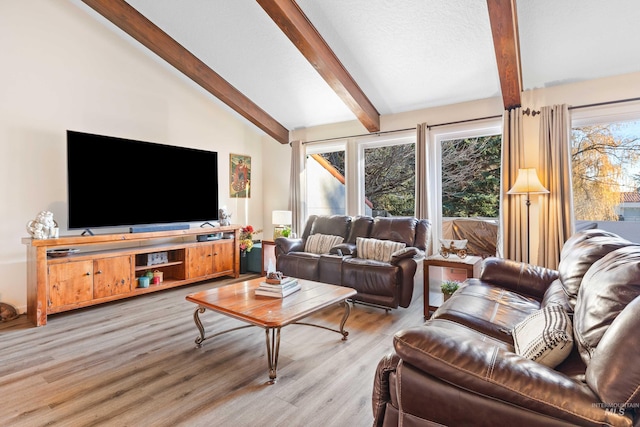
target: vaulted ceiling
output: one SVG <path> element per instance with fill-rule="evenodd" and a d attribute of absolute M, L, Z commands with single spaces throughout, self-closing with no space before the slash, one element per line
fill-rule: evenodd
<path fill-rule="evenodd" d="M 130 0 L 82 0 L 104 25 L 112 26 L 109 21 L 166 61 L 246 119 L 281 143 L 287 143 L 289 130 L 357 119 L 370 133 L 379 130 L 379 116 L 487 98 L 501 96 L 506 109 L 519 105 L 521 91 L 639 71 L 640 5 L 636 0 L 453 0 Z"/>

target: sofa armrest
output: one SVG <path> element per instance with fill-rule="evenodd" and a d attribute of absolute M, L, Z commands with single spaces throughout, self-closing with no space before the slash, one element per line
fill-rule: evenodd
<path fill-rule="evenodd" d="M 383 425 L 385 411 L 387 403 L 391 401 L 390 384 L 389 377 L 391 372 L 395 372 L 400 359 L 396 354 L 392 352 L 383 357 L 378 364 L 375 375 L 372 399 L 372 403 L 374 419 L 373 425 L 379 427 Z"/>
<path fill-rule="evenodd" d="M 573 380 L 558 371 L 515 354 L 510 346 L 473 330 L 446 320 L 435 319 L 426 322 L 424 326 L 398 332 L 394 337 L 394 346 L 403 363 L 409 364 L 425 375 L 491 400 L 498 400 L 521 409 L 564 420 L 569 423 L 583 425 L 587 419 L 594 425 L 609 423 L 611 414 L 598 405 L 600 400 L 592 390 L 582 382 Z M 405 399 L 401 411 L 418 414 L 426 410 L 418 406 L 409 408 L 405 404 L 419 403 Z M 468 406 L 467 410 L 472 412 L 473 408 Z M 398 393 L 409 392 L 401 389 Z"/>
<path fill-rule="evenodd" d="M 546 291 L 553 281 L 558 278 L 558 272 L 547 268 L 530 264 L 494 257 L 490 257 L 484 260 L 480 277 L 481 280 L 520 293 L 542 299 Z"/>
<path fill-rule="evenodd" d="M 286 254 L 292 252 L 304 252 L 304 241 L 300 238 L 290 238 L 280 237 L 275 240 L 276 250 L 276 256 L 282 254 Z"/>
<path fill-rule="evenodd" d="M 424 253 L 416 247 L 406 247 L 400 250 L 393 253 L 391 257 L 391 261 L 390 261 L 392 265 L 398 265 L 399 262 L 404 259 L 424 256 Z"/>

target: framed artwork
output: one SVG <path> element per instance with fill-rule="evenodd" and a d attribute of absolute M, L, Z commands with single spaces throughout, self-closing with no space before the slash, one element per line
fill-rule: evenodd
<path fill-rule="evenodd" d="M 230 164 L 229 166 L 230 176 L 229 180 L 230 184 L 230 197 L 235 198 L 250 198 L 251 178 L 251 158 L 250 156 L 235 154 L 230 154 Z"/>

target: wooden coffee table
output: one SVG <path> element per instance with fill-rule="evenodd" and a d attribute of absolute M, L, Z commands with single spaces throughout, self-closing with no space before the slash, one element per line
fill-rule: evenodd
<path fill-rule="evenodd" d="M 200 334 L 195 341 L 198 348 L 204 341 L 224 333 L 248 327 L 257 326 L 265 329 L 270 383 L 276 382 L 281 328 L 293 323 L 317 327 L 337 332 L 343 335 L 342 340 L 347 340 L 348 332 L 343 328 L 350 313 L 350 304 L 345 300 L 357 294 L 355 289 L 299 279 L 301 286 L 300 290 L 282 299 L 255 295 L 255 290 L 264 278 L 255 279 L 224 286 L 188 295 L 186 299 L 198 305 L 194 313 L 194 320 Z M 205 331 L 199 316 L 208 309 L 250 324 L 227 330 L 205 337 Z M 345 311 L 338 330 L 319 325 L 304 323 L 298 321 L 324 308 L 339 302 L 344 303 Z"/>

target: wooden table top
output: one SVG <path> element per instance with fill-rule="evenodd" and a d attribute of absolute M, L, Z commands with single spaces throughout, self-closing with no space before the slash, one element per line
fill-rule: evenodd
<path fill-rule="evenodd" d="M 271 328 L 282 327 L 299 320 L 323 308 L 356 295 L 355 289 L 300 279 L 301 289 L 284 298 L 278 298 L 259 296 L 255 296 L 255 290 L 264 279 L 264 277 L 254 279 L 203 291 L 188 295 L 187 300 L 206 308 L 258 326 Z"/>

